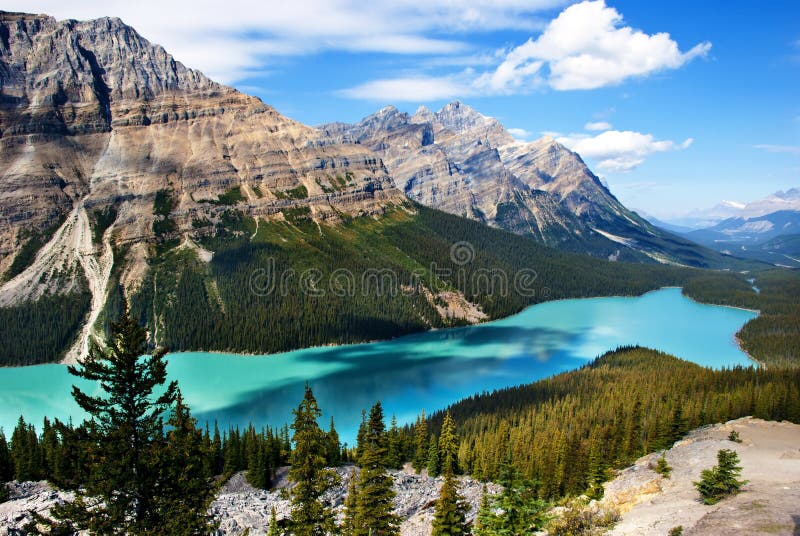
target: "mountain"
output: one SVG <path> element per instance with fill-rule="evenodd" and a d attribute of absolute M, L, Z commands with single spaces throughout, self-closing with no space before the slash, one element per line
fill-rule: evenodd
<path fill-rule="evenodd" d="M 698 229 L 712 227 L 724 220 L 734 218 L 741 218 L 745 219 L 757 217 L 780 211 L 800 211 L 800 188 L 792 188 L 785 191 L 778 191 L 764 198 L 751 202 L 723 201 L 711 208 L 693 211 L 683 217 L 671 219 L 669 223 L 694 229 Z"/>
<path fill-rule="evenodd" d="M 504 316 L 544 299 L 610 294 L 632 294 L 685 280 L 688 272 L 662 267 L 610 263 L 606 259 L 721 266 L 730 260 L 655 228 L 621 205 L 575 154 L 549 139 L 515 145 L 501 124 L 456 101 L 436 113 L 423 108 L 411 117 L 389 107 L 355 125 L 335 124 L 318 130 L 291 120 L 258 99 L 219 84 L 186 67 L 116 18 L 59 21 L 49 16 L 0 12 L 0 311 L 2 364 L 25 364 L 86 355 L 90 341 L 127 302 L 139 321 L 151 327 L 151 342 L 177 350 L 203 349 L 261 353 L 325 344 L 359 342 Z M 499 300 L 490 286 L 469 286 L 494 269 L 508 277 L 531 269 L 540 292 L 510 294 Z M 597 260 L 544 247 L 526 237 L 566 250 L 597 255 Z M 470 221 L 423 207 L 419 202 L 476 220 Z M 481 223 L 527 235 L 516 236 Z"/>
<path fill-rule="evenodd" d="M 548 136 L 526 144 L 516 141 L 496 119 L 485 116 L 459 101 L 453 101 L 435 113 L 422 106 L 411 116 L 390 105 L 354 124 L 335 123 L 319 126 L 320 130 L 334 143 L 353 143 L 369 147 L 379 155 L 398 186 L 412 199 L 426 205 L 533 238 L 547 245 L 615 259 L 667 262 L 697 266 L 720 266 L 726 261 L 717 255 L 656 227 L 622 205 L 589 169 L 579 156 Z"/>
<path fill-rule="evenodd" d="M 800 232 L 800 211 L 783 210 L 764 215 L 750 218 L 729 218 L 711 227 L 683 233 L 686 238 L 728 254 L 759 260 L 778 265 L 796 267 L 800 266 L 796 237 Z"/>
<path fill-rule="evenodd" d="M 188 230 L 210 234 L 231 205 L 243 202 L 248 215 L 274 219 L 290 207 L 308 210 L 319 220 L 334 220 L 355 215 L 379 214 L 392 204 L 405 202 L 380 162 L 371 151 L 353 144 L 334 145 L 321 141 L 317 131 L 286 118 L 259 100 L 214 82 L 174 60 L 164 49 L 147 41 L 117 18 L 104 18 L 85 22 L 56 20 L 48 16 L 2 13 L 0 17 L 0 74 L 2 81 L 0 100 L 1 179 L 0 184 L 0 272 L 7 281 L 0 289 L 0 306 L 11 306 L 55 293 L 87 289 L 92 297 L 90 326 L 103 307 L 113 266 L 125 266 L 120 277 L 126 292 L 138 289 L 152 256 L 148 244 L 182 237 Z M 88 330 L 73 350 L 85 353 Z M 162 213 L 153 212 L 160 194 Z"/>

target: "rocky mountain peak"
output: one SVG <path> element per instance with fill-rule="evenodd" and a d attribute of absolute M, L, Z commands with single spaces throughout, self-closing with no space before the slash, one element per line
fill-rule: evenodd
<path fill-rule="evenodd" d="M 434 120 L 434 114 L 430 109 L 425 106 L 419 106 L 411 118 L 411 123 L 432 123 Z"/>

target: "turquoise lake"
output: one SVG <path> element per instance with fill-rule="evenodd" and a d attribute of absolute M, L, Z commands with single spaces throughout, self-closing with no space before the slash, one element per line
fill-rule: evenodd
<path fill-rule="evenodd" d="M 267 356 L 193 352 L 169 354 L 169 378 L 177 379 L 188 403 L 200 421 L 217 421 L 222 429 L 230 425 L 281 425 L 289 421 L 308 380 L 324 412 L 322 424 L 325 429 L 332 414 L 343 441 L 353 442 L 362 409 L 368 409 L 377 399 L 382 401 L 387 417 L 395 414 L 400 424 L 412 421 L 421 410 L 435 411 L 471 394 L 526 383 L 580 366 L 608 350 L 624 345 L 640 345 L 658 349 L 705 366 L 718 368 L 753 364 L 735 343 L 734 336 L 744 323 L 757 315 L 752 311 L 699 304 L 683 296 L 678 288 L 666 288 L 637 297 L 617 297 L 563 300 L 536 305 L 508 318 L 470 327 L 433 331 L 382 342 L 306 349 Z M 63 365 L 41 365 L 16 368 L 0 368 L 0 424 L 9 435 L 20 414 L 40 428 L 43 416 L 79 419 L 83 416 L 69 395 L 74 380 Z"/>

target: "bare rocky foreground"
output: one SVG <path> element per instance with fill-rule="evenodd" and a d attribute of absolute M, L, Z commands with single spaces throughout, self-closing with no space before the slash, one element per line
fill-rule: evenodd
<path fill-rule="evenodd" d="M 792 535 L 800 534 L 800 426 L 786 422 L 778 423 L 749 418 L 744 418 L 721 424 L 695 430 L 666 453 L 666 459 L 673 469 L 671 478 L 664 479 L 650 469 L 659 456 L 654 454 L 639 459 L 635 465 L 621 472 L 616 479 L 606 485 L 605 504 L 616 505 L 622 513 L 622 519 L 610 533 L 615 536 L 666 535 L 673 527 L 682 526 L 684 536 L 697 536 L 773 534 Z M 742 478 L 750 481 L 740 494 L 712 506 L 702 504 L 692 482 L 698 480 L 701 470 L 716 465 L 716 453 L 721 449 L 735 450 L 740 456 L 743 469 Z M 726 440 L 732 429 L 739 433 L 742 444 Z"/>
<path fill-rule="evenodd" d="M 268 528 L 271 510 L 274 506 L 279 521 L 289 516 L 290 504 L 285 489 L 288 485 L 285 468 L 278 471 L 276 486 L 272 491 L 257 490 L 247 483 L 242 473 L 235 474 L 225 485 L 211 507 L 221 523 L 217 535 L 241 535 L 250 530 L 249 534 L 264 534 Z M 401 529 L 404 536 L 430 535 L 434 508 L 443 479 L 414 474 L 412 470 L 391 472 L 397 494 L 395 501 L 395 512 L 403 521 Z M 14 534 L 13 530 L 21 527 L 30 519 L 27 513 L 30 509 L 44 514 L 56 502 L 71 498 L 71 494 L 54 490 L 45 482 L 25 482 L 12 485 L 12 501 L 0 504 L 0 536 Z M 326 500 L 333 504 L 337 513 L 342 514 L 348 483 L 354 472 L 353 466 L 336 469 L 341 478 L 341 483 L 325 496 Z M 461 492 L 470 506 L 469 519 L 474 519 L 482 496 L 483 484 L 469 478 L 461 478 Z M 489 484 L 490 492 L 499 492 L 499 486 Z"/>
<path fill-rule="evenodd" d="M 666 453 L 667 461 L 673 469 L 671 478 L 665 479 L 651 469 L 658 457 L 654 454 L 643 457 L 607 484 L 602 506 L 617 508 L 622 514 L 621 520 L 608 534 L 615 536 L 665 536 L 673 527 L 682 526 L 686 536 L 747 535 L 761 534 L 800 535 L 800 425 L 743 418 L 725 423 L 695 430 Z M 220 521 L 219 535 L 231 535 L 264 533 L 267 529 L 271 510 L 274 505 L 279 520 L 288 516 L 289 504 L 284 488 L 288 485 L 285 469 L 278 473 L 276 489 L 269 491 L 257 490 L 248 485 L 240 472 L 226 483 L 212 506 Z M 408 471 L 394 471 L 395 511 L 403 520 L 402 531 L 403 536 L 426 536 L 430 534 L 434 505 L 442 481 Z M 698 479 L 701 470 L 716 465 L 716 452 L 724 448 L 738 451 L 743 467 L 743 478 L 750 481 L 740 494 L 712 506 L 702 505 L 692 482 Z M 0 536 L 6 535 L 26 522 L 28 510 L 47 511 L 55 502 L 70 497 L 67 493 L 52 490 L 45 482 L 26 482 L 12 485 L 12 500 L 0 505 Z M 354 470 L 351 466 L 337 469 L 342 478 L 340 484 L 325 497 L 341 513 L 348 483 Z M 474 519 L 482 495 L 482 483 L 463 477 L 461 491 L 471 506 L 470 519 Z M 729 442 L 726 437 L 733 429 L 739 433 L 743 443 Z M 500 491 L 496 485 L 490 485 L 491 492 Z"/>

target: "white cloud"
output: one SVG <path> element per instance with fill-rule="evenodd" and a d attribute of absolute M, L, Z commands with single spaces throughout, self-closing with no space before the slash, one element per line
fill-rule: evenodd
<path fill-rule="evenodd" d="M 441 100 L 469 94 L 470 88 L 462 85 L 453 78 L 419 77 L 384 79 L 371 81 L 353 88 L 342 90 L 340 94 L 347 97 L 368 100 L 400 102 L 424 102 L 432 100 Z"/>
<path fill-rule="evenodd" d="M 494 73 L 485 76 L 482 82 L 495 92 L 510 91 L 530 83 L 536 85 L 544 75 L 540 70 L 546 63 L 549 69 L 546 82 L 556 90 L 592 89 L 617 84 L 631 77 L 648 75 L 666 69 L 675 69 L 696 57 L 706 55 L 712 45 L 704 41 L 683 54 L 667 32 L 650 35 L 622 24 L 622 15 L 613 8 L 606 6 L 603 0 L 583 2 L 570 6 L 554 19 L 536 40 L 532 39 L 512 50 Z"/>
<path fill-rule="evenodd" d="M 760 144 L 754 146 L 755 148 L 769 152 L 774 153 L 779 153 L 800 154 L 800 146 L 775 145 L 773 144 Z"/>
<path fill-rule="evenodd" d="M 609 130 L 613 127 L 609 122 L 603 121 L 597 122 L 590 122 L 585 124 L 584 129 L 590 131 L 604 131 Z"/>
<path fill-rule="evenodd" d="M 503 52 L 493 68 L 476 73 L 469 69 L 462 73 L 461 79 L 462 92 L 452 96 L 517 94 L 548 86 L 556 90 L 570 90 L 593 89 L 618 84 L 630 78 L 646 76 L 669 69 L 676 69 L 697 57 L 706 56 L 712 45 L 708 42 L 701 43 L 683 53 L 667 32 L 648 34 L 623 24 L 623 17 L 616 9 L 606 6 L 604 0 L 580 2 L 565 9 L 545 27 L 544 31 L 535 39 L 531 38 L 523 44 Z M 434 100 L 433 95 L 417 94 L 413 100 L 417 101 Z M 386 100 L 390 95 L 372 95 L 373 100 Z M 439 78 L 441 83 L 445 83 L 449 77 L 428 77 Z M 408 78 L 398 78 L 399 82 Z"/>
<path fill-rule="evenodd" d="M 512 29 L 520 31 L 540 31 L 547 22 L 539 17 L 542 11 L 567 4 L 568 0 L 465 0 L 459 3 L 448 0 L 375 0 L 368 2 L 353 0 L 305 0 L 297 2 L 278 0 L 227 0 L 223 3 L 209 0 L 70 0 L 7 0 L 2 9 L 50 14 L 60 19 L 87 19 L 109 16 L 119 17 L 150 40 L 163 46 L 180 61 L 222 82 L 241 80 L 254 72 L 268 68 L 276 57 L 307 54 L 328 50 L 383 52 L 394 54 L 451 54 L 463 51 L 469 47 L 460 37 L 472 32 L 484 32 Z"/>
<path fill-rule="evenodd" d="M 531 132 L 525 129 L 521 128 L 507 128 L 506 130 L 518 141 L 525 141 L 529 140 L 532 136 Z"/>
<path fill-rule="evenodd" d="M 609 130 L 594 136 L 576 134 L 557 138 L 557 141 L 563 144 L 583 157 L 595 160 L 599 169 L 609 172 L 625 172 L 630 171 L 644 162 L 646 157 L 654 153 L 674 151 L 688 148 L 693 143 L 693 138 L 689 138 L 680 144 L 669 140 L 656 140 L 652 134 L 645 134 L 633 131 L 625 131 Z"/>

